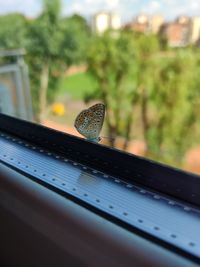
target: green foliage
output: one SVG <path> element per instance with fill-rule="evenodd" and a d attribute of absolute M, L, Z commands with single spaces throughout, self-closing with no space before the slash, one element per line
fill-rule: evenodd
<path fill-rule="evenodd" d="M 106 121 L 108 130 L 108 136 L 114 137 L 120 134 L 125 134 L 129 140 L 129 130 L 132 119 L 130 115 L 132 109 L 132 105 L 136 98 L 135 84 L 130 79 L 130 75 L 134 75 L 135 71 L 134 65 L 133 63 L 135 59 L 134 46 L 133 38 L 129 33 L 117 32 L 107 32 L 101 36 L 95 36 L 88 47 L 87 59 L 88 67 L 88 71 L 97 82 L 98 86 L 98 91 L 97 93 L 106 105 L 107 109 Z M 111 137 L 111 145 L 115 145 L 113 140 Z M 122 127 L 121 126 L 123 123 L 123 129 L 128 129 L 125 131 L 121 131 Z"/>
<path fill-rule="evenodd" d="M 14 13 L 13 14 L 3 15 L 5 16 L 0 16 L 0 49 L 10 49 L 23 48 L 26 46 L 26 42 L 27 26 L 28 23 L 24 16 L 20 14 Z"/>
<path fill-rule="evenodd" d="M 95 80 L 93 80 L 91 76 L 87 73 L 89 72 L 86 72 L 82 73 L 78 73 L 70 76 L 66 76 L 61 79 L 59 85 L 59 94 L 60 96 L 67 95 L 74 100 L 82 100 L 85 96 L 87 99 L 87 95 L 89 95 L 93 94 L 96 90 L 95 91 L 96 85 Z"/>
<path fill-rule="evenodd" d="M 35 114 L 44 113 L 48 103 L 52 102 L 58 90 L 59 81 L 68 66 L 85 61 L 85 53 L 88 41 L 91 33 L 85 19 L 77 15 L 65 18 L 61 16 L 61 0 L 43 0 L 43 9 L 41 14 L 34 20 L 27 20 L 23 15 L 17 14 L 11 14 L 3 16 L 0 16 L 0 49 L 8 49 L 25 48 L 27 52 L 26 60 L 29 66 L 30 80 L 33 99 L 33 105 Z M 5 59 L 2 60 L 5 64 Z"/>
<path fill-rule="evenodd" d="M 21 48 L 25 48 L 27 44 L 27 37 L 26 39 L 28 22 L 26 19 L 23 15 L 16 13 L 12 13 L 14 14 L 11 14 L 0 16 L 0 50 L 8 50 Z M 0 64 L 7 64 L 12 63 L 14 59 L 10 57 L 3 57 L 1 58 L 0 59 Z"/>
<path fill-rule="evenodd" d="M 186 150 L 191 144 L 191 136 L 193 132 L 193 127 L 196 121 L 197 114 L 195 112 L 193 105 L 197 89 L 197 84 L 193 81 L 196 75 L 195 72 L 197 66 L 195 56 L 192 51 L 184 50 L 180 50 L 169 57 L 154 57 L 149 68 L 145 69 L 143 75 L 149 76 L 145 83 L 143 79 L 143 85 L 146 91 L 147 96 L 147 100 L 144 117 L 145 116 L 146 127 L 144 127 L 144 132 L 146 143 L 147 143 L 150 155 L 157 159 L 164 160 L 180 161 Z"/>
<path fill-rule="evenodd" d="M 54 90 L 56 87 L 57 81 L 56 83 L 57 78 L 53 72 L 54 67 L 51 65 L 57 63 L 62 56 L 60 49 L 60 41 L 62 37 L 59 27 L 60 13 L 60 0 L 55 0 L 51 1 L 43 1 L 43 11 L 41 15 L 36 19 L 31 22 L 29 26 L 28 37 L 29 42 L 27 47 L 28 51 L 28 61 L 30 66 L 31 84 L 33 90 L 34 102 L 38 104 L 35 108 L 38 110 L 39 107 L 42 114 L 46 107 L 46 98 L 51 98 L 51 95 L 49 91 L 44 95 L 41 104 L 41 91 L 44 91 L 49 84 L 49 83 L 54 86 L 50 88 Z M 47 80 L 46 85 L 41 85 L 42 77 Z M 45 73 L 43 75 L 42 72 L 45 67 L 47 68 L 46 77 L 44 77 Z"/>
<path fill-rule="evenodd" d="M 12 14 L 0 16 L 0 49 L 8 49 L 25 48 L 27 52 L 26 60 L 29 66 L 31 86 L 35 113 L 44 113 L 47 105 L 51 103 L 60 88 L 60 93 L 69 92 L 75 99 L 84 97 L 85 101 L 89 101 L 93 99 L 98 99 L 104 102 L 107 108 L 106 123 L 109 137 L 125 136 L 124 148 L 126 148 L 129 140 L 135 135 L 135 125 L 137 125 L 147 145 L 147 155 L 155 159 L 171 163 L 180 163 L 186 150 L 195 143 L 200 143 L 199 139 L 200 129 L 199 125 L 200 119 L 198 115 L 200 106 L 200 63 L 199 48 L 190 47 L 179 49 L 172 49 L 168 48 L 165 41 L 160 39 L 155 35 L 120 31 L 108 32 L 99 36 L 92 34 L 86 20 L 79 15 L 75 15 L 66 18 L 61 16 L 61 0 L 43 0 L 43 11 L 35 20 L 28 20 L 21 14 Z M 78 64 L 86 61 L 88 65 L 88 72 L 67 77 L 62 76 L 71 64 Z M 110 139 L 111 145 L 115 145 L 114 139 Z"/>
<path fill-rule="evenodd" d="M 114 36 L 110 32 L 104 35 L 95 37 L 89 47 L 87 62 L 88 62 L 90 74 L 95 78 L 98 84 L 98 94 L 107 106 L 108 114 L 107 126 L 110 134 L 126 136 L 125 145 L 130 138 L 132 124 L 141 125 L 143 132 L 143 136 L 148 148 L 147 155 L 155 159 L 162 161 L 179 164 L 181 161 L 186 150 L 192 145 L 192 141 L 198 139 L 198 134 L 195 135 L 197 122 L 199 121 L 198 111 L 200 107 L 199 94 L 200 78 L 199 74 L 200 62 L 197 49 L 187 48 L 174 50 L 167 48 L 165 44 L 155 35 L 150 35 L 127 33 L 120 33 Z M 140 116 L 133 119 L 135 107 L 139 105 L 140 109 Z"/>
<path fill-rule="evenodd" d="M 36 110 L 39 110 L 42 115 L 45 111 L 46 105 L 53 100 L 58 90 L 59 81 L 68 66 L 74 63 L 80 62 L 84 57 L 82 57 L 83 51 L 83 44 L 81 47 L 80 42 L 79 35 L 86 38 L 88 31 L 85 21 L 78 16 L 73 16 L 70 18 L 62 18 L 60 13 L 61 7 L 60 0 L 55 0 L 49 1 L 45 0 L 42 14 L 29 25 L 28 38 L 29 39 L 28 50 L 29 54 L 28 59 L 30 68 L 30 72 L 33 91 L 34 100 Z M 37 102 L 39 97 L 39 103 Z"/>
<path fill-rule="evenodd" d="M 72 61 L 76 64 L 85 61 L 85 57 L 86 51 L 91 34 L 90 29 L 85 19 L 79 15 L 72 15 L 72 16 L 65 18 L 62 19 L 62 27 L 66 34 L 73 36 L 73 41 L 71 37 L 71 39 L 70 54 L 73 56 Z M 67 49 L 69 46 L 63 46 L 63 49 Z M 66 38 L 66 40 L 68 39 L 70 38 Z"/>
<path fill-rule="evenodd" d="M 55 63 L 62 63 L 66 66 L 71 64 L 74 59 L 71 54 L 73 54 L 73 50 L 76 51 L 76 44 L 75 39 L 72 32 L 68 30 L 67 21 L 61 17 L 60 10 L 61 9 L 60 4 L 60 0 L 56 0 L 50 1 L 45 0 L 44 3 L 43 12 L 37 19 L 32 22 L 29 29 L 29 50 L 32 56 L 36 55 L 40 55 L 41 61 L 46 60 L 50 60 Z"/>

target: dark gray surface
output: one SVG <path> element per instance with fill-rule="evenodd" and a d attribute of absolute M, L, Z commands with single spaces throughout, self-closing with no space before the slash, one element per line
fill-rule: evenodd
<path fill-rule="evenodd" d="M 86 266 L 105 267 L 109 266 L 117 267 L 128 266 L 147 267 L 151 266 L 158 267 L 197 267 L 198 265 L 145 239 L 118 226 L 52 191 L 0 163 L 0 207 L 1 225 L 0 232 L 1 236 L 0 241 L 0 262 L 4 266 L 25 267 L 29 266 L 34 267 L 55 266 L 59 267 L 66 266 Z"/>
<path fill-rule="evenodd" d="M 52 154 L 48 152 L 23 142 L 17 139 L 1 134 L 0 141 L 0 160 L 5 162 L 46 182 L 76 197 L 105 212 L 110 214 L 119 219 L 137 228 L 171 244 L 198 257 L 200 254 L 200 211 L 188 205 L 187 206 L 158 194 L 148 191 L 134 185 L 125 183 L 116 177 L 112 177 L 87 167 Z"/>

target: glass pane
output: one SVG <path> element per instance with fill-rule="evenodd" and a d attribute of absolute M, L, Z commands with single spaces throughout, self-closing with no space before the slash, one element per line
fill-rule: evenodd
<path fill-rule="evenodd" d="M 198 13 L 200 3 L 196 1 L 149 1 L 61 1 L 57 0 L 47 1 L 32 1 L 19 5 L 17 0 L 12 0 L 13 5 L 5 3 L 4 8 L 5 12 L 0 17 L 0 63 L 0 111 L 17 117 L 34 121 L 55 129 L 110 146 L 135 154 L 149 158 L 196 173 L 200 173 L 200 144 L 199 140 L 200 130 L 199 110 L 200 106 L 200 59 L 199 55 L 200 33 L 200 17 Z M 103 109 L 90 109 L 97 103 L 104 103 L 106 112 L 102 129 Z M 75 121 L 80 111 L 90 108 L 82 114 L 74 128 Z"/>
<path fill-rule="evenodd" d="M 0 74 L 0 96 L 1 94 L 0 103 L 0 108 L 1 112 L 5 113 L 9 115 L 16 116 L 18 115 L 17 109 L 16 92 L 16 86 L 14 80 L 13 73 L 2 73 L 4 74 Z"/>
<path fill-rule="evenodd" d="M 27 83 L 26 85 L 26 79 L 29 78 L 24 76 L 22 69 L 19 65 L 15 64 L 8 64 L 10 65 L 6 65 L 0 66 L 0 96 L 1 94 L 0 102 L 0 108 L 1 112 L 9 115 L 18 117 L 24 119 L 32 120 L 32 105 L 30 99 L 29 100 L 30 93 L 29 88 Z"/>

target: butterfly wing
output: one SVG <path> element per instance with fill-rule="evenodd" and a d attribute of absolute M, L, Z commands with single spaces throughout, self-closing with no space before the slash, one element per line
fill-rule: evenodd
<path fill-rule="evenodd" d="M 105 106 L 102 104 L 100 103 L 95 105 L 90 108 L 89 109 L 92 115 L 91 116 L 92 119 L 89 122 L 86 128 L 85 129 L 86 133 L 85 137 L 89 139 L 96 139 L 98 138 L 103 125 L 105 113 Z"/>
<path fill-rule="evenodd" d="M 84 136 L 88 139 L 94 139 L 98 138 L 103 125 L 105 113 L 105 107 L 103 104 L 99 103 L 87 109 L 82 111 L 77 117 L 74 125 L 77 130 L 80 134 Z"/>

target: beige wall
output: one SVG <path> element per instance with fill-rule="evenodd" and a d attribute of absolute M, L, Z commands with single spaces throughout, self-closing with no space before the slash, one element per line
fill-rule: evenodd
<path fill-rule="evenodd" d="M 150 28 L 152 32 L 156 34 L 157 33 L 158 33 L 161 27 L 164 22 L 164 18 L 163 16 L 159 16 L 155 15 L 154 17 L 153 15 L 150 19 Z"/>
<path fill-rule="evenodd" d="M 109 27 L 109 18 L 108 14 L 104 13 L 98 13 L 100 14 L 96 15 L 95 20 L 95 30 L 100 33 L 101 33 L 108 29 Z"/>
<path fill-rule="evenodd" d="M 112 14 L 110 17 L 111 23 L 111 28 L 114 29 L 120 29 L 121 25 L 121 21 L 120 16 L 116 14 Z"/>
<path fill-rule="evenodd" d="M 193 17 L 191 21 L 191 43 L 194 43 L 199 39 L 200 35 L 200 16 L 198 17 Z"/>
<path fill-rule="evenodd" d="M 101 12 L 97 14 L 96 14 L 93 19 L 93 24 L 92 26 L 93 30 L 99 33 L 102 33 L 108 29 L 119 29 L 121 26 L 121 20 L 119 15 L 115 14 L 113 14 L 105 12 Z"/>

